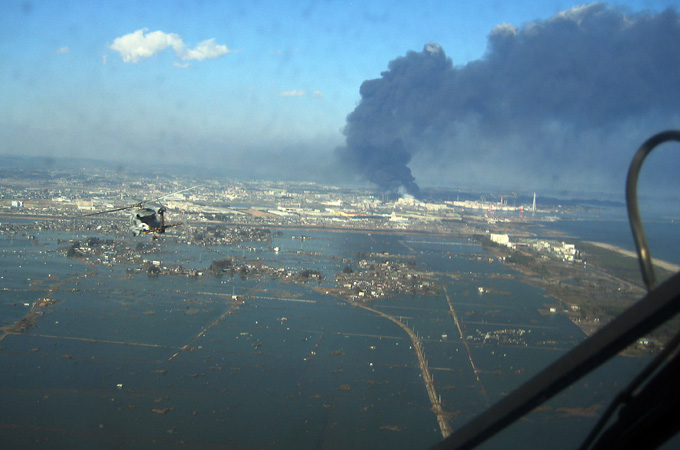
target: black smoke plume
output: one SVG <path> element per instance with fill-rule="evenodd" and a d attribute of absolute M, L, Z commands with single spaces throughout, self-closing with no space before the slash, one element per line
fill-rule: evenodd
<path fill-rule="evenodd" d="M 443 182 L 504 182 L 526 180 L 534 185 L 621 185 L 632 151 L 651 134 L 679 124 L 680 112 L 680 19 L 674 8 L 658 13 L 630 13 L 598 2 L 560 13 L 548 20 L 529 23 L 520 28 L 507 24 L 496 27 L 489 35 L 487 52 L 482 58 L 459 67 L 455 66 L 438 44 L 427 44 L 421 52 L 411 52 L 390 62 L 387 70 L 377 79 L 365 81 L 360 87 L 361 101 L 348 117 L 344 132 L 346 144 L 336 150 L 336 156 L 353 171 L 387 192 L 405 191 L 417 197 L 419 192 L 412 170 L 433 185 Z"/>

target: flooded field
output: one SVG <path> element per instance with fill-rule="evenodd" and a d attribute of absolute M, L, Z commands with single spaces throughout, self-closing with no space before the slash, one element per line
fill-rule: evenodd
<path fill-rule="evenodd" d="M 396 235 L 284 230 L 270 241 L 243 247 L 205 247 L 178 245 L 168 235 L 157 241 L 152 260 L 201 270 L 201 277 L 157 276 L 134 272 L 132 265 L 94 265 L 64 255 L 65 240 L 85 237 L 59 232 L 37 232 L 33 240 L 20 235 L 0 236 L 1 326 L 9 327 L 33 311 L 33 320 L 22 330 L 6 330 L 0 343 L 0 436 L 8 448 L 150 448 L 427 448 L 442 439 L 442 422 L 453 431 L 583 339 L 583 333 L 564 316 L 539 313 L 551 301 L 543 291 L 519 282 L 512 272 L 473 243 L 435 237 Z M 619 358 L 501 435 L 488 446 L 505 449 L 504 440 L 522 438 L 527 447 L 573 448 L 585 436 L 615 389 L 646 361 L 642 358 Z M 362 254 L 379 253 L 404 259 L 436 280 L 429 295 L 399 293 L 358 305 L 337 294 L 335 276 L 347 267 L 358 267 Z M 210 275 L 207 269 L 213 260 L 226 257 L 256 260 L 269 266 L 320 272 L 321 279 L 294 283 L 266 276 Z"/>

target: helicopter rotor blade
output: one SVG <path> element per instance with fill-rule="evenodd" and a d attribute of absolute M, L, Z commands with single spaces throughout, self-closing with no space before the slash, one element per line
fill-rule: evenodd
<path fill-rule="evenodd" d="M 200 187 L 202 185 L 197 185 L 191 187 L 170 193 L 153 199 L 149 199 L 138 202 L 132 205 L 101 211 L 96 212 L 77 216 L 73 216 L 72 218 L 79 218 L 92 216 L 105 214 L 120 211 L 136 208 L 142 208 L 144 204 L 152 202 L 157 202 L 163 206 L 160 200 L 173 195 Z"/>
<path fill-rule="evenodd" d="M 126 210 L 135 208 L 139 208 L 141 207 L 143 202 L 140 202 L 133 205 L 116 208 L 103 211 L 100 211 L 92 213 L 75 216 L 72 218 L 79 218 L 92 216 L 111 213 L 114 212 Z"/>
<path fill-rule="evenodd" d="M 176 194 L 194 189 L 203 186 L 201 185 L 198 185 L 194 186 L 177 191 L 158 197 L 154 199 L 142 202 L 143 203 L 154 201 L 156 201 L 160 203 L 160 199 L 161 200 Z"/>

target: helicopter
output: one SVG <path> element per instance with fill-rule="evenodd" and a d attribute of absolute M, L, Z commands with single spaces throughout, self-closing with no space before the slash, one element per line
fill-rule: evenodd
<path fill-rule="evenodd" d="M 78 218 L 106 214 L 118 211 L 130 210 L 134 209 L 130 216 L 129 227 L 134 237 L 144 234 L 152 233 L 155 239 L 158 234 L 164 234 L 166 229 L 181 225 L 183 222 L 171 223 L 166 223 L 165 219 L 166 207 L 161 204 L 160 200 L 182 192 L 194 189 L 199 186 L 195 186 L 165 195 L 154 199 L 146 200 L 131 205 L 78 216 Z M 151 202 L 157 202 L 161 206 L 156 210 L 149 207 L 145 207 L 144 205 Z"/>

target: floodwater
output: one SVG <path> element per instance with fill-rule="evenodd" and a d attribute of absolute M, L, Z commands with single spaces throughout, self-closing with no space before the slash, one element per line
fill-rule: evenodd
<path fill-rule="evenodd" d="M 442 439 L 410 336 L 394 321 L 339 299 L 323 289 L 334 287 L 333 276 L 358 261 L 357 252 L 385 252 L 412 257 L 418 270 L 433 272 L 440 289 L 436 296 L 395 295 L 369 305 L 405 324 L 418 335 L 450 426 L 455 430 L 586 337 L 566 316 L 539 314 L 551 301 L 544 292 L 519 281 L 513 272 L 484 253 L 476 244 L 437 237 L 285 230 L 270 243 L 247 244 L 253 249 L 233 247 L 205 248 L 175 244 L 169 235 L 161 238 L 155 260 L 205 270 L 213 259 L 231 256 L 262 260 L 265 264 L 290 270 L 319 269 L 327 280 L 298 285 L 268 278 L 151 276 L 127 273 L 128 266 L 91 266 L 65 256 L 56 240 L 74 238 L 69 233 L 39 232 L 33 242 L 23 237 L 0 236 L 0 325 L 7 326 L 22 318 L 36 301 L 46 297 L 55 302 L 38 317 L 34 328 L 6 336 L 0 343 L 0 440 L 5 448 L 315 448 L 427 448 Z M 597 420 L 591 411 L 602 412 L 614 392 L 646 362 L 646 358 L 618 358 L 488 443 L 487 448 L 574 448 Z"/>

